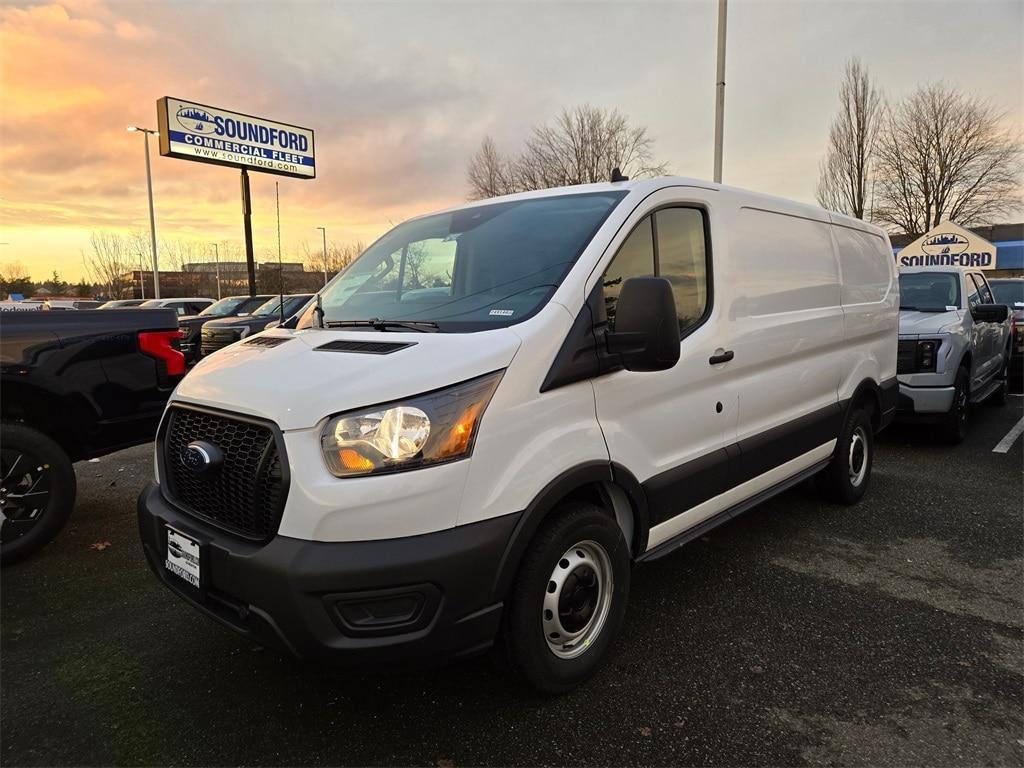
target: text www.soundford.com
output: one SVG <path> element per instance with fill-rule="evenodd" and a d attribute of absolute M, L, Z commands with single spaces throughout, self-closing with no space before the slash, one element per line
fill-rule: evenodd
<path fill-rule="evenodd" d="M 266 158 L 259 154 L 239 154 L 203 147 L 194 146 L 190 148 L 196 156 L 222 161 L 267 168 L 299 174 L 308 174 L 312 169 L 307 166 L 289 162 L 278 158 L 294 157 L 288 152 L 270 151 L 274 158 Z"/>

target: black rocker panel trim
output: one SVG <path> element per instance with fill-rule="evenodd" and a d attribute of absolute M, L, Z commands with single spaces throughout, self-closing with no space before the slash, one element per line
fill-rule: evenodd
<path fill-rule="evenodd" d="M 651 526 L 664 522 L 720 494 L 837 438 L 842 425 L 843 409 L 838 402 L 663 472 L 648 479 L 642 485 L 648 500 Z"/>

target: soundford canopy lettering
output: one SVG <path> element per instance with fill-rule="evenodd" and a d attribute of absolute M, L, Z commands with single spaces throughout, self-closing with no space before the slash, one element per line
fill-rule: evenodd
<path fill-rule="evenodd" d="M 904 267 L 952 267 L 972 268 L 985 270 L 995 268 L 995 246 L 969 230 L 947 221 L 938 225 L 898 252 L 897 256 L 898 264 Z"/>
<path fill-rule="evenodd" d="M 313 130 L 169 97 L 157 101 L 158 122 L 161 155 L 302 178 L 316 178 Z"/>

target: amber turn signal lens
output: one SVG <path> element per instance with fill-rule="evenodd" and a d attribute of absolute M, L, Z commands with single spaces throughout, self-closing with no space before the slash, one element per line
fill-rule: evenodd
<path fill-rule="evenodd" d="M 338 452 L 338 458 L 341 466 L 350 471 L 367 472 L 373 470 L 375 465 L 372 461 L 356 451 L 352 449 L 343 449 Z"/>
<path fill-rule="evenodd" d="M 474 433 L 479 415 L 484 405 L 484 401 L 477 401 L 466 408 L 452 427 L 444 440 L 437 449 L 437 457 L 443 457 L 459 456 L 467 452 Z"/>

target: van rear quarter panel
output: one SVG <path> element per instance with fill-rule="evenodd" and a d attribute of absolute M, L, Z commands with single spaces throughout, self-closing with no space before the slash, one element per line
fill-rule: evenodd
<path fill-rule="evenodd" d="M 739 441 L 834 405 L 846 353 L 839 272 L 827 213 L 813 207 L 771 199 L 764 201 L 753 195 L 737 200 L 734 218 L 727 230 L 728 250 L 716 264 L 728 305 L 721 321 L 729 324 L 736 358 L 730 363 L 739 393 Z"/>
<path fill-rule="evenodd" d="M 899 295 L 896 265 L 888 238 L 883 231 L 855 220 L 833 215 L 833 231 L 842 279 L 842 301 L 845 320 L 845 348 L 847 355 L 839 386 L 839 397 L 842 401 L 852 396 L 859 385 L 867 378 L 881 384 L 896 376 Z"/>

